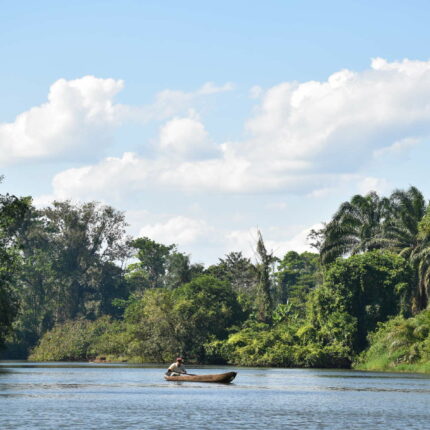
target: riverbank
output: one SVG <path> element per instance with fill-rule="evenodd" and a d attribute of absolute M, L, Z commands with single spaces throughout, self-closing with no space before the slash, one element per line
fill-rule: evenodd
<path fill-rule="evenodd" d="M 359 364 L 353 367 L 354 370 L 369 371 L 386 372 L 409 373 L 415 373 L 430 374 L 430 362 L 410 364 L 405 363 L 401 363 L 394 365 L 388 361 L 384 358 L 380 358 L 367 363 Z"/>
<path fill-rule="evenodd" d="M 398 316 L 382 324 L 379 324 L 376 331 L 369 335 L 370 347 L 359 356 L 355 363 L 354 368 L 359 370 L 409 372 L 430 373 L 430 310 L 426 310 L 415 316 L 410 318 Z"/>
<path fill-rule="evenodd" d="M 397 373 L 415 373 L 430 374 L 430 362 L 410 364 L 404 363 L 400 363 L 397 365 L 393 365 L 385 356 L 370 362 L 353 364 L 351 367 L 339 368 L 332 367 L 331 370 L 336 369 L 343 371 L 353 370 L 358 371 L 384 372 Z M 146 362 L 137 356 L 132 358 L 126 357 L 107 356 L 105 357 L 98 357 L 89 360 L 89 363 L 102 364 L 120 364 L 143 365 L 152 365 L 153 363 Z M 265 369 L 269 368 L 288 369 L 313 369 L 309 367 L 295 367 L 291 368 L 267 366 L 250 366 L 242 365 L 239 367 L 250 368 L 256 368 Z M 205 366 L 205 364 L 193 363 L 189 363 L 190 366 Z M 227 364 L 230 366 L 235 366 L 232 364 Z"/>

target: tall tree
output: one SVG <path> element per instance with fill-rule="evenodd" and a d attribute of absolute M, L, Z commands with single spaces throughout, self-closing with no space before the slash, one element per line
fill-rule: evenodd
<path fill-rule="evenodd" d="M 90 318 L 94 318 L 104 313 L 109 306 L 104 301 L 112 294 L 107 290 L 120 288 L 114 279 L 118 279 L 118 270 L 113 270 L 111 265 L 120 264 L 129 254 L 125 229 L 126 225 L 123 214 L 108 206 L 103 206 L 94 202 L 75 205 L 68 201 L 53 203 L 51 207 L 38 211 L 33 211 L 33 218 L 27 230 L 20 238 L 24 261 L 22 273 L 19 282 L 20 299 L 23 305 L 20 321 L 23 331 L 30 330 L 36 338 L 44 331 L 56 323 L 82 316 Z M 36 314 L 32 311 L 34 307 Z"/>
<path fill-rule="evenodd" d="M 0 348 L 4 345 L 6 335 L 10 332 L 12 324 L 17 314 L 19 304 L 15 286 L 17 274 L 21 264 L 21 259 L 19 246 L 17 238 L 23 228 L 31 206 L 31 198 L 20 198 L 7 194 L 5 195 L 0 195 Z M 0 175 L 0 183 L 4 177 Z"/>
<path fill-rule="evenodd" d="M 257 249 L 258 262 L 256 266 L 258 275 L 257 293 L 256 302 L 257 319 L 262 322 L 269 322 L 271 319 L 271 313 L 273 309 L 272 284 L 271 269 L 273 264 L 276 260 L 272 253 L 269 253 L 266 248 L 261 232 L 259 230 L 256 251 Z"/>
<path fill-rule="evenodd" d="M 397 253 L 410 261 L 416 270 L 416 285 L 414 297 L 414 311 L 417 312 L 426 308 L 428 303 L 429 290 L 430 246 L 430 230 L 428 227 L 429 211 L 429 207 L 420 191 L 416 187 L 411 187 L 407 190 L 395 190 L 390 197 L 390 207 L 391 215 L 385 226 L 382 240 L 380 242 L 383 246 Z"/>
<path fill-rule="evenodd" d="M 243 315 L 235 294 L 227 283 L 208 275 L 202 275 L 183 285 L 173 290 L 162 288 L 146 290 L 141 298 L 133 302 L 126 310 L 126 321 L 128 325 L 132 341 L 130 345 L 131 353 L 137 356 L 143 357 L 147 360 L 168 361 L 173 355 L 182 354 L 201 363 L 205 358 L 204 344 L 214 338 L 225 338 L 227 334 L 227 328 L 236 323 L 241 323 Z"/>
<path fill-rule="evenodd" d="M 235 292 L 242 298 L 248 297 L 250 301 L 254 301 L 256 292 L 256 287 L 258 282 L 257 271 L 255 266 L 249 258 L 243 256 L 242 252 L 231 252 L 224 257 L 219 259 L 219 263 L 208 267 L 205 272 L 218 278 L 229 282 Z"/>
<path fill-rule="evenodd" d="M 174 289 L 185 283 L 189 282 L 195 277 L 200 275 L 203 271 L 203 265 L 199 264 L 192 264 L 189 256 L 177 251 L 176 245 L 172 244 L 167 246 L 156 242 L 146 237 L 136 239 L 131 242 L 131 246 L 136 250 L 135 256 L 139 261 L 131 264 L 127 267 L 127 278 L 131 292 L 140 293 L 147 289 L 163 288 Z"/>
<path fill-rule="evenodd" d="M 365 196 L 357 195 L 353 196 L 351 200 L 342 204 L 334 215 L 332 219 L 323 229 L 323 238 L 320 249 L 322 262 L 325 264 L 332 262 L 338 257 L 347 255 L 351 255 L 370 250 L 379 248 L 382 246 L 374 239 L 381 236 L 384 223 L 386 221 L 388 214 L 389 203 L 388 199 L 379 197 L 376 192 L 371 192 Z"/>
<path fill-rule="evenodd" d="M 366 196 L 354 196 L 350 202 L 343 203 L 333 218 L 322 230 L 321 258 L 323 263 L 330 263 L 337 257 L 377 249 L 386 248 L 409 260 L 415 269 L 416 283 L 413 305 L 414 312 L 418 312 L 426 308 L 429 302 L 430 272 L 430 233 L 424 227 L 424 219 L 428 206 L 421 192 L 415 187 L 411 187 L 407 190 L 395 190 L 389 198 L 380 199 L 374 191 Z"/>
<path fill-rule="evenodd" d="M 316 285 L 318 280 L 319 262 L 319 258 L 318 254 L 307 252 L 300 254 L 294 251 L 289 251 L 279 263 L 276 274 L 278 279 L 277 300 L 280 304 L 285 304 L 289 303 L 299 310 L 304 313 L 306 301 L 309 293 Z"/>
<path fill-rule="evenodd" d="M 54 202 L 52 206 L 43 211 L 43 215 L 46 220 L 46 230 L 49 235 L 50 245 L 58 284 L 56 290 L 57 297 L 56 320 L 65 320 L 73 318 L 79 315 L 95 317 L 98 312 L 94 307 L 94 301 L 100 303 L 104 270 L 110 269 L 109 263 L 121 262 L 130 255 L 125 232 L 126 223 L 124 214 L 108 206 L 103 206 L 94 202 L 75 205 L 68 201 L 64 202 Z"/>
<path fill-rule="evenodd" d="M 386 251 L 377 250 L 353 256 L 346 259 L 339 259 L 331 265 L 326 274 L 324 283 L 315 289 L 310 301 L 310 311 L 308 317 L 316 339 L 318 343 L 342 342 L 346 339 L 350 339 L 353 352 L 357 353 L 362 351 L 367 345 L 367 335 L 376 328 L 377 324 L 401 312 L 407 316 L 410 311 L 410 298 L 413 287 L 413 271 L 407 260 L 397 255 Z M 341 319 L 351 323 L 349 333 L 343 329 L 339 331 Z"/>
<path fill-rule="evenodd" d="M 204 270 L 204 265 L 196 263 L 191 263 L 189 255 L 186 255 L 180 252 L 174 251 L 176 252 L 171 252 L 167 259 L 167 265 L 164 283 L 165 287 L 169 289 L 175 289 L 186 283 L 191 282 L 195 278 L 201 275 Z"/>
<path fill-rule="evenodd" d="M 142 290 L 149 288 L 155 289 L 163 286 L 164 277 L 166 273 L 168 262 L 168 258 L 172 251 L 176 249 L 176 246 L 172 244 L 168 246 L 158 243 L 146 237 L 134 239 L 131 243 L 131 245 L 136 251 L 135 257 L 140 260 L 131 267 L 131 272 L 135 271 L 140 278 L 145 281 L 146 285 L 143 286 Z"/>

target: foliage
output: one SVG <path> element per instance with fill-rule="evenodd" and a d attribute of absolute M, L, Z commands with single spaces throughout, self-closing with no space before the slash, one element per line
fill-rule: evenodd
<path fill-rule="evenodd" d="M 348 367 L 351 361 L 350 349 L 340 342 L 333 342 L 326 345 L 315 342 L 309 342 L 307 327 L 300 326 L 302 322 L 298 320 L 284 320 L 284 322 L 271 326 L 265 323 L 255 322 L 249 322 L 240 330 L 231 334 L 226 341 L 215 340 L 205 345 L 207 352 L 217 357 L 218 361 L 222 361 L 232 364 L 248 366 L 295 367 Z"/>
<path fill-rule="evenodd" d="M 178 326 L 177 315 L 173 310 L 175 302 L 172 291 L 159 289 L 145 291 L 143 297 L 130 305 L 126 310 L 125 315 L 125 319 L 131 340 L 129 347 L 132 356 L 140 357 L 141 361 L 152 361 L 161 362 L 168 361 L 171 357 L 176 356 L 181 349 L 180 341 L 176 334 L 176 327 Z"/>
<path fill-rule="evenodd" d="M 219 259 L 219 264 L 210 266 L 206 269 L 204 273 L 214 276 L 220 280 L 228 282 L 231 286 L 233 290 L 237 295 L 239 301 L 244 309 L 249 313 L 253 312 L 254 302 L 254 298 L 256 294 L 258 282 L 257 269 L 250 259 L 243 256 L 242 252 L 231 252 L 224 257 Z"/>
<path fill-rule="evenodd" d="M 8 343 L 8 349 L 17 357 L 25 357 L 30 349 L 44 333 L 55 325 L 76 318 L 95 319 L 105 314 L 115 314 L 116 310 L 111 305 L 113 298 L 126 298 L 127 294 L 123 277 L 123 270 L 116 264 L 128 256 L 128 248 L 125 230 L 126 225 L 123 214 L 108 206 L 103 206 L 93 202 L 79 205 L 73 205 L 69 201 L 53 203 L 51 207 L 41 210 L 29 208 L 25 225 L 20 230 L 16 240 L 20 250 L 21 266 L 14 285 L 14 289 L 20 303 L 20 310 L 14 325 L 14 332 Z"/>
<path fill-rule="evenodd" d="M 258 233 L 257 248 L 258 262 L 256 266 L 257 272 L 257 277 L 256 312 L 257 320 L 261 322 L 270 322 L 270 318 L 273 307 L 273 283 L 271 277 L 271 268 L 276 259 L 273 254 L 268 252 L 264 243 L 260 230 Z"/>
<path fill-rule="evenodd" d="M 17 238 L 25 222 L 31 203 L 31 198 L 20 198 L 6 194 L 7 195 L 0 195 L 0 347 L 3 347 L 6 336 L 10 333 L 13 321 L 16 317 L 19 307 L 18 299 L 14 285 L 19 270 L 21 265 L 21 259 L 19 253 L 19 246 L 17 242 Z"/>
<path fill-rule="evenodd" d="M 208 275 L 203 275 L 184 285 L 174 290 L 158 289 L 146 291 L 141 299 L 132 304 L 127 308 L 125 316 L 132 340 L 130 346 L 131 354 L 146 360 L 164 362 L 171 360 L 172 356 L 180 354 L 192 360 L 205 361 L 205 353 L 203 345 L 212 337 L 222 338 L 226 336 L 228 327 L 235 323 L 240 322 L 243 316 L 235 295 L 228 284 Z"/>
<path fill-rule="evenodd" d="M 298 311 L 302 317 L 305 315 L 307 299 L 309 294 L 315 287 L 319 280 L 319 258 L 318 254 L 307 252 L 300 254 L 294 251 L 288 251 L 279 264 L 277 270 L 278 287 L 276 293 L 276 302 L 283 304 L 289 303 L 297 313 Z"/>
<path fill-rule="evenodd" d="M 396 253 L 409 260 L 415 270 L 416 277 L 412 308 L 415 313 L 426 308 L 429 301 L 430 291 L 430 240 L 429 221 L 426 215 L 428 206 L 421 192 L 416 187 L 411 187 L 407 190 L 395 190 L 388 199 L 379 197 L 376 193 L 372 192 L 365 196 L 356 195 L 348 202 L 344 202 L 328 224 L 319 232 L 314 232 L 314 237 L 319 235 L 322 239 L 320 245 L 321 259 L 324 264 L 329 264 L 340 256 L 352 255 L 370 250 L 385 248 Z"/>
<path fill-rule="evenodd" d="M 200 275 L 203 271 L 203 266 L 198 264 L 191 264 L 190 257 L 177 251 L 176 245 L 171 245 L 167 246 L 156 242 L 146 237 L 142 237 L 131 241 L 131 247 L 138 251 L 134 255 L 139 261 L 129 265 L 127 269 L 127 279 L 130 291 L 136 293 L 142 293 L 145 289 L 166 288 L 174 289 L 178 287 L 182 284 L 190 281 L 195 277 Z"/>
<path fill-rule="evenodd" d="M 419 370 L 428 368 L 428 364 L 430 361 L 430 310 L 426 310 L 412 318 L 407 319 L 401 316 L 397 316 L 386 322 L 379 324 L 376 331 L 370 334 L 369 339 L 370 347 L 360 355 L 355 367 L 362 369 L 373 370 Z"/>
<path fill-rule="evenodd" d="M 331 221 L 322 229 L 323 237 L 320 250 L 321 252 L 321 258 L 324 264 L 332 262 L 338 257 L 350 254 L 354 255 L 358 253 L 378 248 L 380 245 L 374 240 L 381 235 L 384 222 L 388 215 L 388 199 L 379 197 L 376 192 L 371 192 L 365 196 L 357 195 L 353 196 L 349 202 L 342 203 L 338 210 L 333 216 Z"/>
<path fill-rule="evenodd" d="M 56 361 L 67 360 L 72 361 L 83 360 L 87 360 L 101 355 L 105 356 L 111 354 L 118 355 L 122 352 L 126 351 L 127 338 L 120 322 L 112 322 L 109 317 L 105 316 L 95 321 L 90 321 L 83 319 L 79 319 L 72 321 L 68 321 L 62 324 L 57 325 L 43 336 L 38 344 L 34 349 L 29 357 L 31 360 L 42 361 Z"/>
<path fill-rule="evenodd" d="M 81 316 L 93 318 L 103 314 L 102 301 L 103 291 L 107 286 L 103 284 L 103 280 L 109 280 L 106 271 L 111 271 L 112 263 L 125 259 L 128 255 L 128 251 L 125 234 L 126 225 L 124 215 L 109 206 L 101 206 L 93 202 L 74 206 L 69 202 L 54 202 L 52 207 L 47 208 L 42 214 L 46 220 L 45 230 L 49 233 L 49 247 L 52 254 L 53 266 L 56 275 L 55 320 L 60 322 Z"/>
<path fill-rule="evenodd" d="M 3 268 L 6 260 L 2 254 L 0 257 L 0 264 L 2 267 L 0 270 L 0 347 L 3 347 L 6 336 L 8 335 L 10 331 L 18 310 L 18 301 L 12 289 L 9 285 L 9 279 L 12 274 L 6 272 Z M 10 262 L 10 258 L 6 259 L 8 265 Z"/>
<path fill-rule="evenodd" d="M 360 366 L 386 368 L 412 366 L 430 367 L 428 336 L 430 329 L 428 310 L 411 319 L 404 319 L 427 306 L 430 293 L 430 208 L 419 191 L 412 187 L 407 191 L 395 190 L 389 198 L 381 198 L 374 191 L 365 196 L 357 195 L 345 202 L 322 229 L 311 233 L 313 244 L 322 254 L 288 252 L 280 260 L 269 252 L 259 231 L 254 262 L 237 252 L 232 252 L 207 269 L 200 264 L 192 264 L 189 256 L 178 251 L 176 245 L 164 245 L 145 237 L 130 240 L 125 234 L 125 215 L 110 207 L 93 202 L 75 205 L 70 202 L 54 202 L 50 207 L 40 210 L 33 208 L 30 199 L 6 195 L 0 197 L 0 347 L 6 336 L 8 351 L 24 357 L 29 349 L 36 345 L 30 358 L 40 360 L 87 360 L 98 356 L 124 360 L 168 362 L 179 353 L 192 362 L 268 366 L 328 367 L 347 367 L 371 341 L 370 347 L 360 358 Z M 126 267 L 125 260 L 134 254 L 135 260 Z"/>
<path fill-rule="evenodd" d="M 367 345 L 366 337 L 369 332 L 375 329 L 377 323 L 401 312 L 407 314 L 409 310 L 410 298 L 412 287 L 411 283 L 412 275 L 411 269 L 407 262 L 401 257 L 387 252 L 374 251 L 344 259 L 338 259 L 327 271 L 324 284 L 317 288 L 311 298 L 308 318 L 315 332 L 315 338 L 318 343 L 327 344 L 334 340 L 339 341 L 350 347 L 353 354 L 362 351 Z"/>
<path fill-rule="evenodd" d="M 140 261 L 133 268 L 142 270 L 147 284 L 146 288 L 158 288 L 162 286 L 162 280 L 166 272 L 167 258 L 173 249 L 175 249 L 175 245 L 166 246 L 155 242 L 148 238 L 145 237 L 136 239 L 131 242 L 131 246 L 137 250 L 135 257 Z"/>
<path fill-rule="evenodd" d="M 426 232 L 425 225 L 428 222 L 425 216 L 427 208 L 427 204 L 421 192 L 413 186 L 408 191 L 398 190 L 393 192 L 390 198 L 390 207 L 392 215 L 386 225 L 382 242 L 384 246 L 397 253 L 410 261 L 415 268 L 416 278 L 416 285 L 413 298 L 413 309 L 415 313 L 426 308 L 428 302 L 429 288 L 428 275 L 430 264 L 428 257 L 430 250 L 430 245 L 429 236 Z"/>

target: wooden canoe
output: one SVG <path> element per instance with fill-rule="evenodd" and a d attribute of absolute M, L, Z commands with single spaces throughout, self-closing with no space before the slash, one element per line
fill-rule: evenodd
<path fill-rule="evenodd" d="M 210 382 L 225 383 L 229 383 L 233 381 L 237 374 L 237 372 L 226 372 L 228 373 L 217 374 L 199 375 L 183 374 L 185 375 L 171 376 L 165 375 L 164 378 L 169 381 L 177 381 L 200 382 Z"/>

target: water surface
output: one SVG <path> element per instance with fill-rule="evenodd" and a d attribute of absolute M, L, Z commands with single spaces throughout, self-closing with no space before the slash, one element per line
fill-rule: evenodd
<path fill-rule="evenodd" d="M 163 380 L 163 368 L 152 366 L 111 365 L 80 363 L 52 363 L 0 362 L 0 429 L 124 429 L 296 429 L 430 429 L 430 379 L 428 375 L 326 370 L 235 368 L 238 372 L 236 380 L 230 385 L 186 382 L 168 382 Z M 217 373 L 233 370 L 226 367 L 193 368 L 194 373 Z"/>

